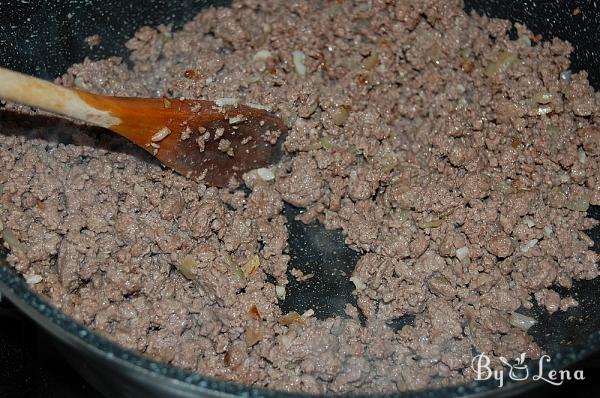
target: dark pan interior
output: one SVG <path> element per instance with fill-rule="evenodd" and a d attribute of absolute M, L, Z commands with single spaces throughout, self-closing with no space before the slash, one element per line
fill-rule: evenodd
<path fill-rule="evenodd" d="M 98 59 L 115 55 L 128 58 L 124 43 L 139 26 L 171 23 L 176 29 L 206 5 L 226 5 L 229 1 L 191 0 L 154 0 L 127 2 L 113 0 L 35 1 L 0 1 L 0 65 L 49 79 L 59 76 L 72 64 L 87 58 Z M 18 305 L 53 333 L 58 334 L 75 362 L 95 361 L 100 370 L 113 365 L 113 372 L 106 372 L 113 385 L 83 369 L 94 383 L 112 396 L 116 396 L 128 382 L 127 396 L 139 396 L 141 385 L 145 386 L 144 396 L 181 390 L 181 383 L 171 383 L 174 379 L 184 383 L 191 392 L 224 391 L 232 395 L 247 392 L 262 395 L 266 393 L 225 383 L 205 380 L 131 354 L 96 336 L 48 306 L 36 296 L 12 270 L 3 267 L 5 254 L 0 253 L 0 288 Z M 344 246 L 341 234 L 337 231 L 326 231 L 316 223 L 306 226 L 292 220 L 299 210 L 288 206 L 286 212 L 290 227 L 290 249 L 293 260 L 292 266 L 314 274 L 318 283 L 310 284 L 291 283 L 287 300 L 281 306 L 286 311 L 310 307 L 315 309 L 320 319 L 342 313 L 346 303 L 355 300 L 351 294 L 352 286 L 347 279 L 331 275 L 351 272 L 359 256 Z M 575 51 L 572 57 L 572 70 L 586 70 L 593 85 L 600 89 L 600 70 L 598 59 L 600 43 L 600 10 L 591 1 L 557 0 L 536 1 L 528 0 L 465 0 L 466 9 L 490 16 L 504 18 L 523 23 L 546 38 L 559 37 L 574 43 Z M 578 307 L 551 315 L 536 306 L 529 313 L 540 321 L 530 331 L 538 343 L 552 355 L 556 367 L 567 366 L 600 348 L 600 278 L 592 281 L 578 281 L 568 293 L 581 302 Z M 494 383 L 480 383 L 436 392 L 419 392 L 408 396 L 460 396 L 478 393 L 495 393 Z M 141 374 L 139 369 L 143 369 L 145 378 L 136 384 L 126 377 L 119 376 L 119 372 Z M 100 45 L 90 48 L 83 39 L 93 34 L 99 34 L 103 39 Z M 589 233 L 595 243 L 594 251 L 600 252 L 600 227 L 596 228 Z M 589 210 L 590 217 L 600 219 L 600 208 L 596 206 Z M 412 319 L 397 319 L 393 326 L 400 328 Z M 0 125 L 7 115 L 2 113 L 0 105 Z M 316 258 L 321 265 L 315 268 Z"/>

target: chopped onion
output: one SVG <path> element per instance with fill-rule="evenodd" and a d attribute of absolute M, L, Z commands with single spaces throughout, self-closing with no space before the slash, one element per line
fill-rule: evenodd
<path fill-rule="evenodd" d="M 370 70 L 374 68 L 379 64 L 380 60 L 378 54 L 374 53 L 365 58 L 363 62 L 363 67 L 368 70 Z"/>
<path fill-rule="evenodd" d="M 531 99 L 539 104 L 546 104 L 551 103 L 554 97 L 553 94 L 549 93 L 545 93 L 539 92 L 541 93 L 536 93 Z"/>
<path fill-rule="evenodd" d="M 580 163 L 585 164 L 586 164 L 587 158 L 586 153 L 582 147 L 579 147 L 578 150 L 578 159 Z"/>
<path fill-rule="evenodd" d="M 295 337 L 296 337 L 294 332 L 290 331 L 289 333 L 280 335 L 278 337 L 279 340 L 281 345 L 286 349 L 288 349 L 292 344 Z"/>
<path fill-rule="evenodd" d="M 247 120 L 248 119 L 244 116 L 242 115 L 238 115 L 228 119 L 228 121 L 230 125 L 235 125 Z"/>
<path fill-rule="evenodd" d="M 296 113 L 292 111 L 288 112 L 282 113 L 281 118 L 285 125 L 289 128 L 293 126 L 296 121 L 298 117 Z"/>
<path fill-rule="evenodd" d="M 258 343 L 261 340 L 265 333 L 263 329 L 254 327 L 247 327 L 244 334 L 246 346 L 251 347 Z"/>
<path fill-rule="evenodd" d="M 527 330 L 538 322 L 535 319 L 528 316 L 513 312 L 510 317 L 509 321 L 512 326 L 525 330 Z"/>
<path fill-rule="evenodd" d="M 536 245 L 540 241 L 537 239 L 533 239 L 529 241 L 528 241 L 525 245 L 521 247 L 520 251 L 523 253 L 526 253 Z"/>
<path fill-rule="evenodd" d="M 285 326 L 289 326 L 293 324 L 305 325 L 305 321 L 303 317 L 297 312 L 296 311 L 292 311 L 280 317 L 278 321 L 281 324 Z"/>
<path fill-rule="evenodd" d="M 31 275 L 29 275 L 25 276 L 25 281 L 26 279 L 27 284 L 32 285 L 39 283 L 43 280 L 42 276 L 35 274 Z"/>
<path fill-rule="evenodd" d="M 194 257 L 190 254 L 187 254 L 183 259 L 179 267 L 180 272 L 185 278 L 189 279 L 193 279 L 195 275 L 195 271 L 198 267 L 198 265 Z"/>
<path fill-rule="evenodd" d="M 260 264 L 260 260 L 258 255 L 256 254 L 255 254 L 248 260 L 242 269 L 244 276 L 248 277 L 249 276 L 253 274 L 258 268 Z"/>
<path fill-rule="evenodd" d="M 553 108 L 551 106 L 547 105 L 542 105 L 540 106 L 535 108 L 534 110 L 534 114 L 539 116 L 546 115 L 552 112 L 553 112 Z"/>
<path fill-rule="evenodd" d="M 278 284 L 275 288 L 276 293 L 277 297 L 281 300 L 285 299 L 286 295 L 286 290 L 284 286 L 279 286 Z"/>
<path fill-rule="evenodd" d="M 163 127 L 158 131 L 151 137 L 151 142 L 156 143 L 161 141 L 171 134 L 171 130 L 167 127 Z"/>
<path fill-rule="evenodd" d="M 488 65 L 488 66 L 485 70 L 485 75 L 491 78 L 501 73 L 506 72 L 510 66 L 518 60 L 518 58 L 516 54 L 509 52 L 501 52 L 495 61 Z"/>
<path fill-rule="evenodd" d="M 90 88 L 84 81 L 82 77 L 78 76 L 76 78 L 75 76 L 74 83 L 75 87 L 79 89 L 88 91 Z"/>
<path fill-rule="evenodd" d="M 334 147 L 333 146 L 333 142 L 327 137 L 322 137 L 320 140 L 312 144 L 307 147 L 308 150 L 315 150 L 324 149 L 329 150 Z"/>
<path fill-rule="evenodd" d="M 524 220 L 525 224 L 530 228 L 534 227 L 535 225 L 535 221 L 529 217 L 525 217 Z"/>
<path fill-rule="evenodd" d="M 347 108 L 343 106 L 339 106 L 334 112 L 332 118 L 333 123 L 339 126 L 341 126 L 345 124 L 349 116 L 349 112 Z"/>
<path fill-rule="evenodd" d="M 22 246 L 15 234 L 10 230 L 8 229 L 3 229 L 2 232 L 2 237 L 4 242 L 4 246 L 8 249 L 12 251 L 17 251 L 15 250 L 24 251 Z"/>
<path fill-rule="evenodd" d="M 350 280 L 355 286 L 358 291 L 363 290 L 367 287 L 362 280 L 358 277 L 354 276 L 350 278 Z"/>
<path fill-rule="evenodd" d="M 553 232 L 553 230 L 551 226 L 547 225 L 544 228 L 544 232 L 546 236 L 551 236 Z"/>
<path fill-rule="evenodd" d="M 315 313 L 313 309 L 310 309 L 306 311 L 301 316 L 305 319 L 312 317 Z"/>
<path fill-rule="evenodd" d="M 560 79 L 564 81 L 569 81 L 571 80 L 572 72 L 569 70 L 565 70 L 560 73 Z"/>
<path fill-rule="evenodd" d="M 235 105 L 240 103 L 240 98 L 226 97 L 225 98 L 221 98 L 216 100 L 215 103 L 217 106 L 222 107 L 228 105 Z"/>
<path fill-rule="evenodd" d="M 250 316 L 258 320 L 262 320 L 262 317 L 256 305 L 252 305 L 249 310 L 248 313 Z"/>
<path fill-rule="evenodd" d="M 520 47 L 526 48 L 531 46 L 531 39 L 526 35 L 520 35 L 517 40 L 518 44 L 519 42 Z"/>
<path fill-rule="evenodd" d="M 442 219 L 438 217 L 434 217 L 430 220 L 426 221 L 424 220 L 419 223 L 419 227 L 423 229 L 432 228 L 436 228 L 440 227 L 443 223 L 443 219 Z"/>
<path fill-rule="evenodd" d="M 333 144 L 331 140 L 327 137 L 323 137 L 320 139 L 320 143 L 323 149 L 330 150 L 333 146 Z"/>
<path fill-rule="evenodd" d="M 590 201 L 585 198 L 577 198 L 573 200 L 572 200 L 567 203 L 567 208 L 574 211 L 586 212 L 589 208 L 589 202 Z"/>
<path fill-rule="evenodd" d="M 253 57 L 253 59 L 256 61 L 264 61 L 272 57 L 272 53 L 270 51 L 266 50 L 259 50 Z"/>
<path fill-rule="evenodd" d="M 244 278 L 244 273 L 241 268 L 237 265 L 233 265 L 233 271 L 237 277 L 241 280 L 245 279 Z"/>
<path fill-rule="evenodd" d="M 456 250 L 456 256 L 461 262 L 465 262 L 465 261 L 470 259 L 469 247 L 465 246 L 457 249 Z"/>
<path fill-rule="evenodd" d="M 276 178 L 272 170 L 267 168 L 259 168 L 257 169 L 256 170 L 257 174 L 262 180 L 267 181 L 272 181 Z"/>
<path fill-rule="evenodd" d="M 305 59 L 305 54 L 301 51 L 296 50 L 292 52 L 292 57 L 294 66 L 296 71 L 301 77 L 305 77 L 306 75 L 306 67 L 304 63 Z"/>

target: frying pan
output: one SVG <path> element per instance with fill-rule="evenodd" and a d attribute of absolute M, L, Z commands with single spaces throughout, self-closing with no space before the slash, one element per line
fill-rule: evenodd
<path fill-rule="evenodd" d="M 142 25 L 172 24 L 176 28 L 192 18 L 203 7 L 210 5 L 227 5 L 228 1 L 186 0 L 153 0 L 122 2 L 118 0 L 24 1 L 0 1 L 0 65 L 48 79 L 56 78 L 70 65 L 87 57 L 98 59 L 114 55 L 127 58 L 124 42 Z M 19 275 L 6 264 L 6 252 L 0 252 L 0 292 L 52 335 L 64 355 L 86 379 L 107 397 L 230 397 L 234 396 L 271 397 L 308 397 L 301 394 L 288 394 L 219 381 L 150 360 L 106 340 L 59 311 L 31 290 Z M 340 231 L 326 231 L 317 224 L 304 225 L 292 219 L 300 210 L 289 206 L 284 209 L 289 222 L 290 246 L 293 261 L 289 268 L 295 267 L 314 274 L 318 284 L 290 284 L 287 300 L 281 304 L 283 311 L 314 307 L 321 318 L 342 314 L 345 303 L 354 301 L 350 282 L 332 277 L 333 270 L 351 272 L 359 256 L 347 248 Z M 545 38 L 558 37 L 570 41 L 576 49 L 572 57 L 573 71 L 587 70 L 591 84 L 600 89 L 600 65 L 597 50 L 600 46 L 600 10 L 592 1 L 558 0 L 465 0 L 465 9 L 522 23 Z M 528 314 L 537 318 L 538 322 L 529 332 L 553 359 L 547 370 L 569 367 L 590 354 L 600 351 L 600 277 L 595 280 L 575 282 L 569 293 L 579 301 L 580 306 L 551 315 L 535 305 Z M 405 393 L 403 397 L 427 398 L 508 396 L 522 392 L 535 386 L 534 381 L 514 382 L 507 380 L 504 388 L 498 390 L 496 381 L 488 380 L 440 389 Z M 90 49 L 83 40 L 93 34 L 99 34 L 103 39 L 100 45 Z M 594 250 L 600 252 L 600 227 L 589 232 L 595 243 Z M 411 322 L 410 317 L 396 319 L 390 326 L 397 328 Z M 590 207 L 589 215 L 600 220 L 600 207 Z M 0 109 L 0 123 L 7 117 Z M 315 263 L 323 266 L 310 268 Z"/>

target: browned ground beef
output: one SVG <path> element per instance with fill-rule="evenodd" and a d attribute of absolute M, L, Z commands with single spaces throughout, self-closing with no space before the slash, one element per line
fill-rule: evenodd
<path fill-rule="evenodd" d="M 573 280 L 597 277 L 597 259 L 584 232 L 595 224 L 584 212 L 590 204 L 600 205 L 600 99 L 588 84 L 585 73 L 568 73 L 570 45 L 557 39 L 541 42 L 518 24 L 519 40 L 508 39 L 509 22 L 464 14 L 460 1 L 417 0 L 364 2 L 239 0 L 230 8 L 208 8 L 175 33 L 167 27 L 142 27 L 128 43 L 134 68 L 116 58 L 73 65 L 59 83 L 109 95 L 164 96 L 212 99 L 234 97 L 268 106 L 291 126 L 285 146 L 290 156 L 272 169 L 275 179 L 267 182 L 252 171 L 244 178 L 251 192 L 211 188 L 163 169 L 122 140 L 60 122 L 50 129 L 25 131 L 12 121 L 0 124 L 0 220 L 12 251 L 8 260 L 37 290 L 66 313 L 113 340 L 156 359 L 211 376 L 275 389 L 321 393 L 402 391 L 460 383 L 473 377 L 470 365 L 473 351 L 515 358 L 521 351 L 534 358 L 542 352 L 513 314 L 537 301 L 553 312 L 578 304 L 571 298 L 558 296 L 552 286 L 570 287 Z M 283 323 L 276 287 L 287 285 L 287 231 L 282 209 L 284 202 L 306 208 L 301 220 L 343 230 L 348 245 L 363 254 L 354 272 L 358 308 L 348 305 L 348 316 L 321 320 L 307 316 L 305 322 Z M 411 313 L 415 324 L 395 332 L 386 322 Z M 358 320 L 359 310 L 367 319 L 365 327 Z M 49 137 L 59 134 L 65 145 Z"/>

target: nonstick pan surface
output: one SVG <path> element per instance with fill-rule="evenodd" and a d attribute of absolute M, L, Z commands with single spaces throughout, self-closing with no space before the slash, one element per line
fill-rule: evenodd
<path fill-rule="evenodd" d="M 62 2 L 46 1 L 0 1 L 0 65 L 49 79 L 59 76 L 71 65 L 86 58 L 99 59 L 114 55 L 126 58 L 125 42 L 139 26 L 172 23 L 175 28 L 192 18 L 202 7 L 209 5 L 226 5 L 227 1 L 206 1 L 200 0 L 125 2 L 113 0 L 86 0 Z M 3 294 L 55 337 L 67 357 L 88 380 L 107 396 L 181 397 L 204 396 L 304 396 L 250 388 L 206 378 L 159 363 L 125 350 L 85 328 L 57 310 L 28 288 L 26 284 L 6 263 L 3 251 L 0 255 L 0 289 Z M 350 273 L 359 256 L 344 245 L 342 235 L 337 231 L 327 231 L 315 223 L 306 226 L 293 220 L 299 210 L 289 206 L 284 209 L 289 222 L 291 262 L 289 269 L 295 267 L 314 274 L 318 284 L 291 283 L 287 300 L 282 305 L 282 310 L 287 311 L 309 307 L 316 309 L 319 316 L 323 318 L 343 313 L 345 304 L 354 300 L 351 283 L 332 276 L 334 270 Z M 573 43 L 576 50 L 572 58 L 572 70 L 587 70 L 592 85 L 600 89 L 600 63 L 597 51 L 600 46 L 600 11 L 591 1 L 539 1 L 467 0 L 466 9 L 523 23 L 546 38 L 560 37 Z M 580 306 L 550 315 L 536 306 L 529 312 L 540 322 L 529 330 L 533 337 L 552 356 L 552 364 L 546 369 L 567 367 L 600 349 L 600 279 L 575 282 L 569 293 L 579 301 Z M 401 395 L 408 397 L 508 396 L 532 387 L 532 383 L 511 383 L 499 390 L 495 382 L 491 380 L 437 390 L 420 391 Z M 101 45 L 90 49 L 83 40 L 96 33 L 103 37 Z M 594 251 L 600 252 L 600 227 L 589 232 L 595 243 Z M 600 208 L 592 207 L 588 213 L 596 219 L 600 219 Z M 393 325 L 398 328 L 412 321 L 400 317 Z M 317 268 L 308 264 L 324 264 Z M 577 8 L 581 11 L 576 15 L 572 12 Z"/>

